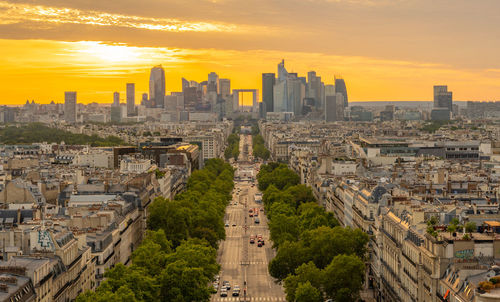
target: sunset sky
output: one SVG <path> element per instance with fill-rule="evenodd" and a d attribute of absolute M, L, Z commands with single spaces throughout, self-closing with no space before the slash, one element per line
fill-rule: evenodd
<path fill-rule="evenodd" d="M 315 70 L 327 84 L 333 83 L 334 76 L 341 76 L 346 80 L 350 101 L 423 101 L 432 99 L 432 85 L 447 84 L 457 100 L 500 100 L 500 0 L 206 0 L 44 0 L 8 1 L 0 0 L 0 104 L 22 104 L 28 99 L 43 103 L 63 101 L 64 91 L 77 90 L 79 102 L 111 102 L 113 91 L 124 92 L 126 82 L 136 82 L 137 97 L 148 90 L 149 68 L 160 63 L 165 68 L 167 91 L 180 91 L 181 77 L 198 81 L 206 80 L 208 72 L 215 71 L 221 78 L 231 78 L 233 88 L 261 88 L 261 72 L 276 72 L 276 66 L 283 57 L 287 70 L 305 76 L 308 71 Z"/>

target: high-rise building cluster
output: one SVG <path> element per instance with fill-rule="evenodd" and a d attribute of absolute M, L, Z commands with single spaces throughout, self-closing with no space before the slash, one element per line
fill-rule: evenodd
<path fill-rule="evenodd" d="M 308 116 L 312 118 L 322 118 L 328 122 L 344 120 L 344 110 L 348 105 L 347 89 L 344 80 L 340 78 L 335 78 L 335 85 L 326 85 L 318 75 L 313 71 L 308 72 L 307 77 L 299 77 L 297 73 L 290 73 L 286 70 L 284 59 L 278 65 L 277 76 L 273 73 L 262 73 L 262 102 L 261 111 L 265 110 L 266 115 L 271 112 L 276 113 L 291 113 L 296 117 Z"/>

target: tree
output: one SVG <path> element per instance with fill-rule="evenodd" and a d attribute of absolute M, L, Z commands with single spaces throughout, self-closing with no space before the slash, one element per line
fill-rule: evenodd
<path fill-rule="evenodd" d="M 469 233 L 475 232 L 477 229 L 476 223 L 474 222 L 467 222 L 465 225 L 465 231 Z"/>
<path fill-rule="evenodd" d="M 295 204 L 295 208 L 297 208 L 303 203 L 311 203 L 309 202 L 315 203 L 316 199 L 313 194 L 311 188 L 305 185 L 301 184 L 302 185 L 296 185 L 288 187 L 284 192 L 288 193 L 293 196 L 293 200 Z"/>
<path fill-rule="evenodd" d="M 209 285 L 210 279 L 205 276 L 201 267 L 190 267 L 187 261 L 183 260 L 178 260 L 167 265 L 167 266 L 159 277 L 160 291 L 160 297 L 159 301 L 172 301 L 176 302 L 193 301 L 208 301 L 211 293 Z"/>
<path fill-rule="evenodd" d="M 276 214 L 268 223 L 269 228 L 272 240 L 275 247 L 279 247 L 283 242 L 288 241 L 297 241 L 300 233 L 299 230 L 299 221 L 297 215 L 289 216 L 282 214 Z"/>
<path fill-rule="evenodd" d="M 301 283 L 299 284 L 295 293 L 295 301 L 298 302 L 322 302 L 322 297 L 321 293 L 317 288 L 313 287 L 309 281 L 304 282 L 306 283 Z"/>
<path fill-rule="evenodd" d="M 193 268 L 201 268 L 204 276 L 209 279 L 210 279 L 218 272 L 220 268 L 216 260 L 216 249 L 208 245 L 206 241 L 198 239 L 191 239 L 186 241 L 185 241 L 176 249 L 175 253 L 172 253 L 167 256 L 167 263 L 171 263 L 182 260 L 186 262 L 186 266 Z"/>
<path fill-rule="evenodd" d="M 365 258 L 366 249 L 366 245 L 368 241 L 368 235 L 358 229 L 345 228 L 339 227 L 331 228 L 323 226 L 316 229 L 304 232 L 302 235 L 304 247 L 308 248 L 309 253 L 312 255 L 312 259 L 318 268 L 325 268 L 332 260 L 335 256 L 342 254 L 350 255 L 354 254 L 361 258 Z"/>
<path fill-rule="evenodd" d="M 149 206 L 149 214 L 147 222 L 148 228 L 154 230 L 163 229 L 168 239 L 172 242 L 174 246 L 178 246 L 182 240 L 187 240 L 189 233 L 189 229 L 192 213 L 190 209 L 182 207 L 180 202 L 176 201 L 169 201 L 163 198 L 159 197 Z"/>
<path fill-rule="evenodd" d="M 458 227 L 454 224 L 449 224 L 447 227 L 447 231 L 451 234 L 455 232 L 457 228 Z"/>
<path fill-rule="evenodd" d="M 279 280 L 282 280 L 292 273 L 302 264 L 310 260 L 310 256 L 307 250 L 303 248 L 299 242 L 295 242 L 285 241 L 280 247 L 277 253 L 275 258 L 273 258 L 269 264 L 269 271 L 271 276 Z"/>
<path fill-rule="evenodd" d="M 427 224 L 430 226 L 435 226 L 439 221 L 439 219 L 435 216 L 430 216 L 432 217 L 428 220 Z"/>
<path fill-rule="evenodd" d="M 323 272 L 315 266 L 314 262 L 309 262 L 301 265 L 295 270 L 295 274 L 289 274 L 284 280 L 284 286 L 288 301 L 295 301 L 298 299 L 297 294 L 297 289 L 301 286 L 299 285 L 306 282 L 310 283 L 313 288 L 319 289 L 322 287 L 323 281 Z"/>
<path fill-rule="evenodd" d="M 144 268 L 147 273 L 152 276 L 156 276 L 161 272 L 165 265 L 167 258 L 167 254 L 171 253 L 171 244 L 166 238 L 164 231 L 160 229 L 161 230 L 155 231 L 148 231 L 145 239 L 141 245 L 133 252 L 132 259 L 134 265 Z"/>
<path fill-rule="evenodd" d="M 348 301 L 357 301 L 359 298 L 359 293 L 362 288 L 365 274 L 365 267 L 363 261 L 358 257 L 354 255 L 337 255 L 332 261 L 324 270 L 324 281 L 323 285 L 327 297 L 339 302 Z"/>

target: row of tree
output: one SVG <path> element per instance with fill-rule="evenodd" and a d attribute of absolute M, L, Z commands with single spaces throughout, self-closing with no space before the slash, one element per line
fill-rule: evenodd
<path fill-rule="evenodd" d="M 227 141 L 228 145 L 225 150 L 224 155 L 226 160 L 228 160 L 231 158 L 237 159 L 239 155 L 239 144 L 240 138 L 238 133 L 233 133 L 228 136 L 228 137 Z"/>
<path fill-rule="evenodd" d="M 104 138 L 97 135 L 88 135 L 71 133 L 71 132 L 55 128 L 52 128 L 40 123 L 33 123 L 19 126 L 8 126 L 0 130 L 0 143 L 5 144 L 28 144 L 41 142 L 56 143 L 64 142 L 69 145 L 86 145 L 88 144 L 92 146 L 116 146 L 126 144 L 123 140 L 115 136 L 108 136 Z"/>
<path fill-rule="evenodd" d="M 263 137 L 259 134 L 257 134 L 252 137 L 253 153 L 254 156 L 260 158 L 264 160 L 268 160 L 270 156 L 270 152 L 265 146 Z"/>
<path fill-rule="evenodd" d="M 172 200 L 159 197 L 148 208 L 149 214 L 147 222 L 148 230 L 145 240 L 134 252 L 132 258 L 132 265 L 126 266 L 120 264 L 105 273 L 106 279 L 95 292 L 87 292 L 77 298 L 78 302 L 123 301 L 209 301 L 213 289 L 209 283 L 220 268 L 216 261 L 216 253 L 219 240 L 225 239 L 224 220 L 224 211 L 231 198 L 231 192 L 233 188 L 233 168 L 221 159 L 212 159 L 207 161 L 204 169 L 193 172 L 187 183 L 187 189 Z"/>
<path fill-rule="evenodd" d="M 259 188 L 264 192 L 263 201 L 269 220 L 269 228 L 274 247 L 277 249 L 277 256 L 269 263 L 269 273 L 279 281 L 283 281 L 288 301 L 304 301 L 319 302 L 329 298 L 338 301 L 357 301 L 363 283 L 365 272 L 364 260 L 368 237 L 362 230 L 341 227 L 333 215 L 319 206 L 311 189 L 304 185 L 300 185 L 300 178 L 284 164 L 270 163 L 262 166 L 258 176 Z"/>

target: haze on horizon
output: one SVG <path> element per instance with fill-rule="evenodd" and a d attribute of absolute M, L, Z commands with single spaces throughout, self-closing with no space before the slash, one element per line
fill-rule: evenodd
<path fill-rule="evenodd" d="M 182 77 L 198 81 L 204 80 L 209 72 L 214 71 L 224 78 L 230 78 L 232 88 L 261 88 L 261 72 L 276 72 L 276 65 L 284 57 L 288 71 L 304 75 L 314 69 L 329 85 L 337 74 L 346 80 L 350 101 L 426 101 L 432 99 L 432 86 L 436 84 L 448 85 L 456 100 L 500 100 L 500 2 L 496 0 L 469 1 L 463 0 L 262 0 L 251 1 L 231 0 L 147 0 L 140 1 L 50 0 L 0 0 L 0 80 L 2 91 L 1 104 L 22 104 L 28 99 L 43 103 L 63 101 L 64 91 L 77 90 L 79 102 L 111 102 L 113 91 L 124 91 L 126 82 L 135 82 L 137 94 L 148 91 L 149 68 L 160 63 L 165 68 L 167 91 L 180 91 Z"/>

